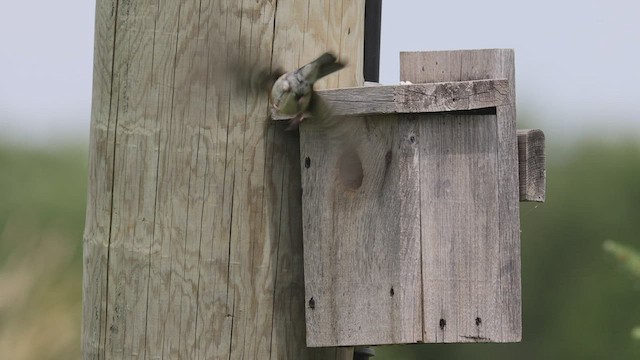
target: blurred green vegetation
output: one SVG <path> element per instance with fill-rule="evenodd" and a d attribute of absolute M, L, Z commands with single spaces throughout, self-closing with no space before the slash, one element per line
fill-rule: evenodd
<path fill-rule="evenodd" d="M 627 270 L 637 277 L 640 277 L 640 254 L 634 249 L 624 245 L 618 243 L 611 240 L 608 240 L 603 243 L 604 250 L 610 253 L 617 258 L 618 261 L 625 266 Z"/>
<path fill-rule="evenodd" d="M 603 243 L 603 249 L 611 254 L 631 273 L 635 276 L 640 279 L 640 253 L 634 249 L 618 243 L 612 240 L 608 240 Z M 640 326 L 636 326 L 632 331 L 631 335 L 636 339 L 640 340 Z"/>
<path fill-rule="evenodd" d="M 0 359 L 78 359 L 80 352 L 80 342 L 82 258 L 82 235 L 84 222 L 87 172 L 85 151 L 79 147 L 70 147 L 51 149 L 0 146 Z"/>
<path fill-rule="evenodd" d="M 637 280 L 621 264 L 602 250 L 603 241 L 610 238 L 629 245 L 637 244 L 640 223 L 640 140 L 612 141 L 584 140 L 574 144 L 548 147 L 547 200 L 545 204 L 521 204 L 522 232 L 523 342 L 518 344 L 417 345 L 376 347 L 378 359 L 640 359 L 640 341 L 634 341 L 630 335 L 631 329 L 640 322 L 640 296 Z M 35 149 L 0 146 L 0 353 L 2 358 L 19 359 L 79 359 L 80 335 L 82 253 L 81 248 L 87 177 L 86 154 L 82 148 Z"/>

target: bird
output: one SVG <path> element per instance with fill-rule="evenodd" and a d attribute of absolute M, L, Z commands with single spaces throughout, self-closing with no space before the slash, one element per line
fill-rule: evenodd
<path fill-rule="evenodd" d="M 272 71 L 267 68 L 259 69 L 251 68 L 246 65 L 237 65 L 235 70 L 240 83 L 239 90 L 248 88 L 253 93 L 263 91 L 267 92 L 271 106 L 280 114 L 291 117 L 287 130 L 296 129 L 305 118 L 313 118 L 319 122 L 328 120 L 331 116 L 328 104 L 313 89 L 315 82 L 324 77 L 344 68 L 347 63 L 338 61 L 336 56 L 330 52 L 325 52 L 314 60 L 293 71 L 284 72 L 279 66 Z"/>
<path fill-rule="evenodd" d="M 293 71 L 282 74 L 278 77 L 271 87 L 270 97 L 271 103 L 275 110 L 283 115 L 292 116 L 287 129 L 295 129 L 306 118 L 310 116 L 319 120 L 327 116 L 327 107 L 324 106 L 322 98 L 315 92 L 313 88 L 316 81 L 345 67 L 344 63 L 338 61 L 334 54 L 326 52 L 317 58 L 309 63 Z"/>
<path fill-rule="evenodd" d="M 297 128 L 303 120 L 310 117 L 307 134 L 320 137 L 325 146 L 335 149 L 338 153 L 339 171 L 341 182 L 347 190 L 356 190 L 361 186 L 363 178 L 363 168 L 358 152 L 358 136 L 354 136 L 355 131 L 360 131 L 362 127 L 360 122 L 365 119 L 351 119 L 354 121 L 341 121 L 332 115 L 331 106 L 314 89 L 314 84 L 320 79 L 344 68 L 347 63 L 338 61 L 335 55 L 330 52 L 325 52 L 314 60 L 293 71 L 287 72 L 276 66 L 264 67 L 248 64 L 245 59 L 232 62 L 237 80 L 237 91 L 255 96 L 264 93 L 268 94 L 270 104 L 277 113 L 291 118 L 286 130 L 292 130 Z"/>

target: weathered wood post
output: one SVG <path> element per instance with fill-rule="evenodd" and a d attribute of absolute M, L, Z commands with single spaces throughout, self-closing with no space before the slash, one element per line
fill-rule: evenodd
<path fill-rule="evenodd" d="M 284 132 L 284 126 L 264 123 L 269 108 L 266 98 L 238 92 L 232 78 L 220 69 L 230 69 L 233 59 L 247 59 L 258 64 L 276 64 L 291 70 L 329 49 L 350 62 L 348 68 L 321 82 L 318 87 L 362 86 L 363 0 L 328 1 L 214 1 L 210 0 L 152 1 L 97 0 L 88 208 L 84 240 L 83 359 L 141 358 L 150 359 L 350 359 L 351 348 L 311 350 L 305 347 L 304 294 L 302 251 L 299 140 L 296 132 Z"/>

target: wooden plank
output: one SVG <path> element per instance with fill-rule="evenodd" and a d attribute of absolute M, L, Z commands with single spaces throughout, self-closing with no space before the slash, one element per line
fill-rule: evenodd
<path fill-rule="evenodd" d="M 403 343 L 420 341 L 422 337 L 420 258 L 418 153 L 416 144 L 417 124 L 398 115 L 372 119 L 351 118 L 339 124 L 336 130 L 352 140 L 345 143 L 341 137 L 335 137 L 310 123 L 302 126 L 301 136 L 305 278 L 307 302 L 307 345 L 312 346 L 333 346 L 340 345 Z"/>
<path fill-rule="evenodd" d="M 393 114 L 438 112 L 471 110 L 495 107 L 505 104 L 509 99 L 507 95 L 509 84 L 507 80 L 501 79 L 489 79 L 483 80 L 383 86 L 370 86 L 324 90 L 317 91 L 331 105 L 333 116 L 359 116 Z M 291 116 L 283 116 L 272 108 L 271 115 L 273 120 L 289 120 Z"/>
<path fill-rule="evenodd" d="M 401 53 L 401 79 L 415 83 L 477 80 L 501 78 L 509 80 L 508 101 L 496 108 L 497 154 L 498 158 L 496 183 L 498 187 L 498 237 L 486 238 L 483 246 L 486 256 L 485 273 L 492 274 L 487 281 L 473 280 L 477 287 L 469 289 L 462 286 L 464 282 L 454 273 L 447 273 L 441 284 L 458 283 L 457 288 L 427 285 L 432 273 L 437 273 L 439 265 L 432 263 L 423 263 L 425 310 L 424 342 L 448 341 L 465 342 L 483 341 L 502 342 L 519 341 L 521 337 L 521 304 L 520 261 L 517 145 L 515 127 L 515 92 L 513 50 L 491 50 L 477 50 Z M 461 252 L 455 261 L 460 264 L 473 264 L 475 254 Z M 424 231 L 428 229 L 424 222 L 427 218 L 423 217 L 423 262 L 429 255 L 430 248 L 424 245 L 429 239 Z M 443 307 L 435 308 L 433 303 L 452 304 L 457 311 L 449 312 Z M 476 315 L 465 313 L 475 305 Z M 476 328 L 475 334 L 468 332 Z M 423 197 L 423 203 L 429 199 Z"/>
<path fill-rule="evenodd" d="M 336 77 L 327 80 L 319 86 L 362 86 L 362 44 L 363 0 L 343 0 L 338 6 L 328 1 L 305 4 L 291 1 L 247 3 L 187 0 L 180 2 L 130 2 L 102 1 L 98 3 L 89 197 L 85 235 L 83 357 L 93 359 L 134 357 L 157 358 L 216 358 L 351 359 L 353 349 L 308 349 L 305 345 L 299 154 L 299 141 L 295 132 L 285 132 L 282 126 L 265 123 L 269 103 L 263 95 L 240 94 L 229 72 L 235 58 L 248 58 L 257 69 L 291 58 L 297 64 L 314 57 L 329 48 L 354 61 Z"/>
<path fill-rule="evenodd" d="M 521 267 L 520 242 L 520 227 L 518 173 L 518 157 L 516 127 L 515 55 L 513 50 L 506 49 L 480 51 L 472 55 L 472 61 L 479 63 L 478 67 L 470 67 L 465 76 L 471 77 L 488 72 L 495 76 L 507 78 L 510 82 L 509 96 L 510 100 L 509 104 L 497 107 L 497 118 L 499 145 L 499 173 L 498 184 L 500 191 L 500 206 L 499 210 L 500 222 L 500 265 L 499 269 L 500 287 L 500 307 L 499 311 L 502 315 L 502 340 L 508 342 L 520 342 L 522 335 Z"/>
<path fill-rule="evenodd" d="M 545 202 L 546 180 L 545 138 L 543 131 L 536 129 L 527 129 L 525 130 L 517 130 L 518 144 L 519 176 L 519 187 L 520 201 Z"/>
<path fill-rule="evenodd" d="M 498 316 L 496 304 L 497 293 L 492 285 L 496 282 L 494 268 L 497 264 L 498 212 L 498 186 L 495 180 L 498 175 L 498 144 L 495 115 L 437 115 L 424 117 L 420 123 L 420 183 L 422 231 L 422 265 L 423 269 L 425 342 L 466 342 L 471 337 L 480 337 L 487 341 L 500 341 Z M 476 317 L 482 320 L 482 326 L 476 326 Z"/>

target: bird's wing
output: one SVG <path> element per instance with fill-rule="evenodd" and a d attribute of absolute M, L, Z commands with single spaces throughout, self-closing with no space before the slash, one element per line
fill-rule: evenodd
<path fill-rule="evenodd" d="M 237 77 L 238 89 L 241 91 L 249 91 L 249 93 L 254 95 L 261 93 L 269 94 L 275 82 L 284 72 L 279 67 L 272 71 L 267 68 L 263 68 L 259 69 L 252 69 L 240 70 Z"/>
<path fill-rule="evenodd" d="M 352 121 L 339 117 L 334 115 L 330 104 L 320 95 L 315 90 L 312 94 L 307 112 L 311 115 L 311 118 L 305 121 L 305 126 L 309 126 L 317 134 L 331 140 L 336 140 L 345 144 L 353 143 L 353 138 L 351 135 L 353 130 Z"/>
<path fill-rule="evenodd" d="M 244 94 L 257 95 L 268 94 L 275 82 L 284 72 L 281 68 L 277 67 L 272 69 L 268 64 L 263 64 L 257 63 L 248 59 L 235 57 L 232 59 L 228 59 L 227 64 L 218 68 L 219 75 L 230 80 L 234 92 L 238 95 Z"/>

